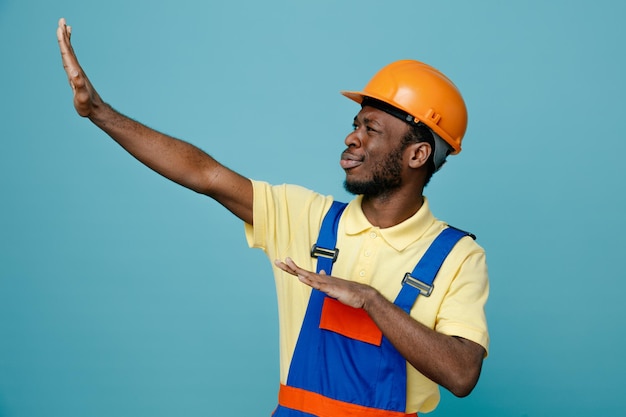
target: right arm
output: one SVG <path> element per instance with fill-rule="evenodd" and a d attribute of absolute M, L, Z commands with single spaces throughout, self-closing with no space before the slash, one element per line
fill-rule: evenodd
<path fill-rule="evenodd" d="M 252 203 L 253 199 L 252 184 L 250 180 L 227 168 L 198 148 L 188 143 L 156 131 L 119 113 L 101 99 L 79 64 L 70 42 L 71 27 L 67 26 L 64 19 L 60 19 L 57 34 L 63 65 L 74 93 L 74 105 L 79 115 L 88 118 L 138 160 L 161 175 L 185 187 L 213 198 L 245 222 L 253 224 Z"/>

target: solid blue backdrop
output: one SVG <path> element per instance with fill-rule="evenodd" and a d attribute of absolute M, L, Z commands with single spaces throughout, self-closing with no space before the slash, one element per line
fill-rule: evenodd
<path fill-rule="evenodd" d="M 294 182 L 346 200 L 338 159 L 358 106 L 337 93 L 342 89 L 361 89 L 377 69 L 394 60 L 410 58 L 426 61 L 444 71 L 461 88 L 469 108 L 469 126 L 463 149 L 435 176 L 426 191 L 436 216 L 475 233 L 488 254 L 492 292 L 487 309 L 492 343 L 479 385 L 470 397 L 458 400 L 445 392 L 435 416 L 454 415 L 499 417 L 621 415 L 626 404 L 620 387 L 626 367 L 622 354 L 625 280 L 621 265 L 625 217 L 622 119 L 625 109 L 624 4 L 616 1 L 343 1 L 152 1 L 0 0 L 0 144 L 0 416 L 268 416 L 276 403 L 278 368 L 276 312 L 270 265 L 260 252 L 247 249 L 241 224 L 217 204 L 165 180 L 136 162 L 100 131 L 75 114 L 55 39 L 56 20 L 63 15 L 74 28 L 74 44 L 83 66 L 103 97 L 119 110 L 151 126 L 194 143 L 244 175 L 277 183 Z"/>

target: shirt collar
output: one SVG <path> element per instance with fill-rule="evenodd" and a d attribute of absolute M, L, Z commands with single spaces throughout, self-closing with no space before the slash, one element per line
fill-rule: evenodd
<path fill-rule="evenodd" d="M 420 208 L 413 216 L 399 224 L 391 227 L 382 229 L 372 225 L 367 219 L 362 210 L 362 196 L 360 195 L 349 203 L 344 213 L 345 231 L 348 235 L 356 235 L 373 229 L 377 230 L 384 239 L 395 249 L 399 251 L 404 249 L 423 235 L 433 223 L 435 219 L 429 208 L 427 197 L 424 197 L 424 203 Z"/>

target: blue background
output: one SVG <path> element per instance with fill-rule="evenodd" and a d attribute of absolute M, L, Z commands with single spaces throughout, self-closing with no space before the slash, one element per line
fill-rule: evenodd
<path fill-rule="evenodd" d="M 466 98 L 471 118 L 462 153 L 451 160 L 425 190 L 438 217 L 476 233 L 488 253 L 492 290 L 487 309 L 492 339 L 491 352 L 475 392 L 464 400 L 445 393 L 435 416 L 568 416 L 623 415 L 625 280 L 623 264 L 625 222 L 623 118 L 626 108 L 624 2 L 616 1 L 307 1 L 150 1 L 0 0 L 0 416 L 268 416 L 275 404 L 278 379 L 276 308 L 270 266 L 261 252 L 247 249 L 241 224 L 216 203 L 165 180 L 136 162 L 96 128 L 75 114 L 54 35 L 58 18 L 64 16 L 74 28 L 74 44 L 84 67 L 103 97 L 119 110 L 151 126 L 194 143 L 244 175 L 276 183 L 293 182 L 345 199 L 338 159 L 358 106 L 338 94 L 339 89 L 360 89 L 379 68 L 395 59 L 414 58 L 433 64 L 455 81 Z"/>

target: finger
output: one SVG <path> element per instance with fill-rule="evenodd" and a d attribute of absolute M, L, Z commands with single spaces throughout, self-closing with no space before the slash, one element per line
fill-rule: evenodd
<path fill-rule="evenodd" d="M 291 269 L 288 265 L 283 262 L 279 260 L 275 260 L 274 262 L 275 266 L 282 270 L 283 271 L 295 276 L 296 274 L 297 276 L 296 272 Z"/>
<path fill-rule="evenodd" d="M 286 258 L 285 259 L 285 263 L 291 268 L 295 270 L 299 269 L 298 265 L 294 262 L 292 258 L 288 257 Z"/>
<path fill-rule="evenodd" d="M 308 276 L 303 274 L 297 274 L 297 278 L 303 283 L 311 287 L 319 290 L 320 288 L 320 283 L 312 279 Z"/>
<path fill-rule="evenodd" d="M 307 271 L 301 268 L 294 262 L 292 258 L 288 257 L 284 261 L 287 266 L 292 272 L 295 275 L 302 273 L 306 273 Z"/>
<path fill-rule="evenodd" d="M 71 32 L 71 26 L 67 25 L 66 19 L 64 18 L 60 18 L 58 22 L 58 27 L 67 32 L 68 36 Z"/>
<path fill-rule="evenodd" d="M 77 59 L 71 45 L 70 39 L 71 27 L 67 26 L 65 22 L 65 19 L 61 18 L 57 29 L 57 38 L 64 67 L 69 76 L 72 70 L 78 70 L 80 67 Z"/>
<path fill-rule="evenodd" d="M 57 39 L 61 47 L 66 47 L 65 43 L 69 37 L 69 31 L 64 18 L 61 18 L 58 23 L 57 32 Z"/>

